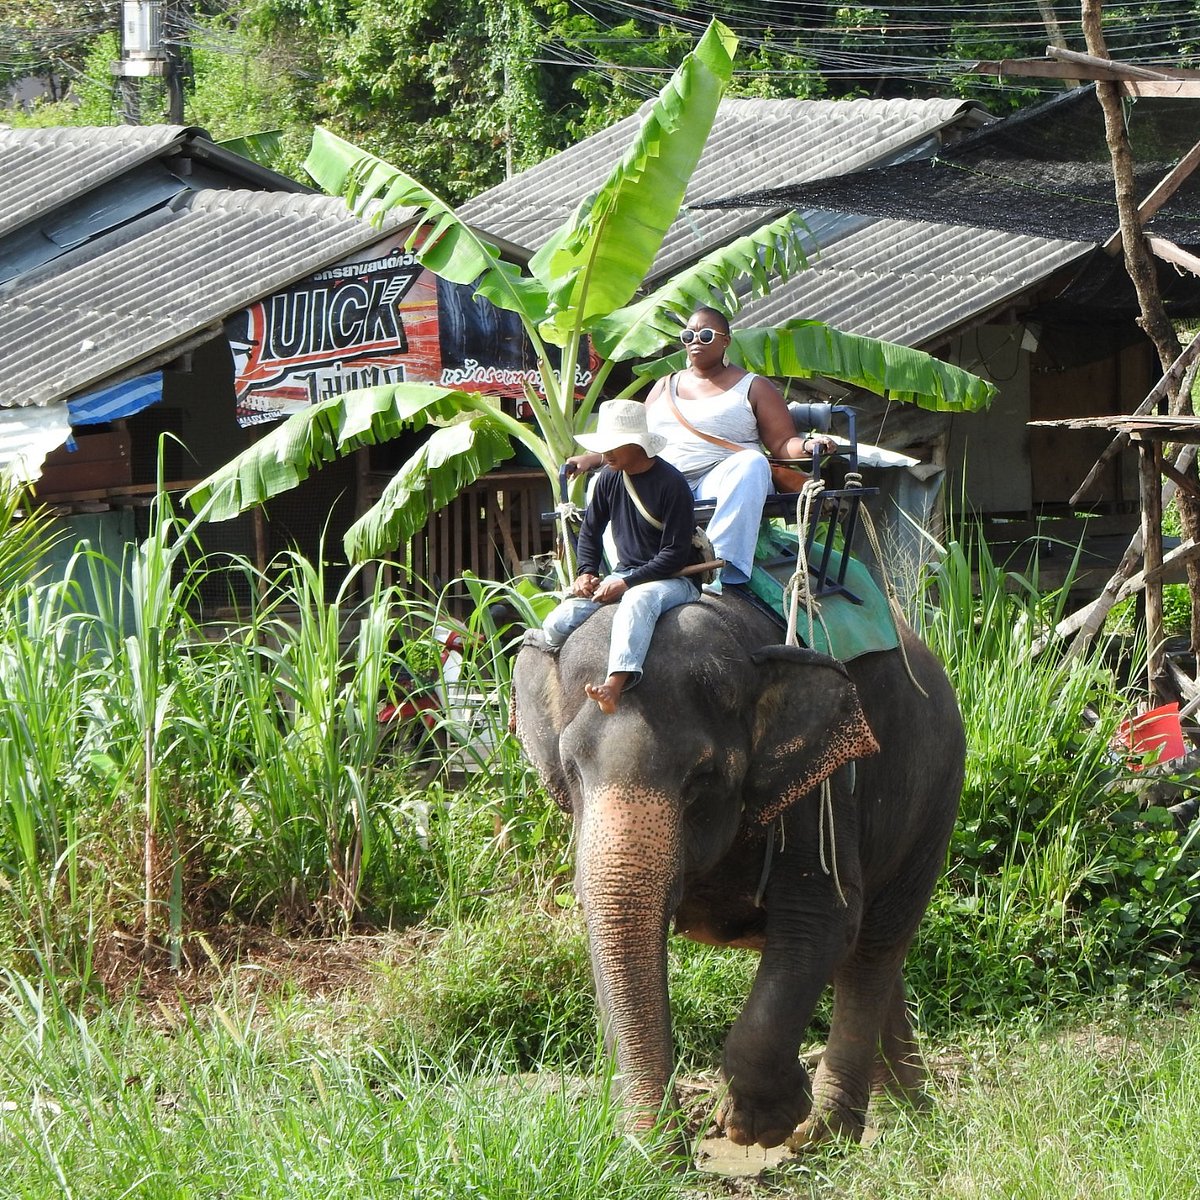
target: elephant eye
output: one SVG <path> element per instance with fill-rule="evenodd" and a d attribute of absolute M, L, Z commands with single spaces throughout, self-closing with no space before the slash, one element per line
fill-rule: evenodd
<path fill-rule="evenodd" d="M 719 777 L 715 763 L 710 761 L 698 765 L 688 776 L 683 789 L 683 797 L 685 804 L 689 805 L 711 792 L 719 782 Z"/>

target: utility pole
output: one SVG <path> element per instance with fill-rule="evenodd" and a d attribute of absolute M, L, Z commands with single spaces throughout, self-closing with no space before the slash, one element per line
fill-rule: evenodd
<path fill-rule="evenodd" d="M 167 64 L 166 85 L 168 104 L 167 120 L 170 125 L 182 125 L 184 121 L 183 58 L 182 48 L 183 33 L 179 0 L 164 0 L 163 25 L 163 49 Z"/>

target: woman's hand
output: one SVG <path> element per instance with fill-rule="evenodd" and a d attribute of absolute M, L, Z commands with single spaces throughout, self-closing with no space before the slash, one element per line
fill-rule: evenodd
<path fill-rule="evenodd" d="M 834 453 L 838 448 L 838 443 L 831 436 L 814 433 L 807 436 L 803 441 L 804 454 L 821 453 Z"/>

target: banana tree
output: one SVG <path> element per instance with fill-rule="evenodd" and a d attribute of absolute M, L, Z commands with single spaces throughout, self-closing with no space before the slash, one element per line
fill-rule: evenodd
<path fill-rule="evenodd" d="M 395 383 L 333 397 L 297 414 L 189 493 L 189 502 L 216 520 L 230 517 L 298 483 L 313 467 L 360 447 L 433 424 L 432 435 L 394 477 L 375 506 L 347 531 L 344 547 L 352 561 L 388 552 L 417 532 L 434 509 L 513 453 L 517 442 L 533 455 L 554 485 L 562 461 L 577 450 L 575 435 L 586 427 L 617 363 L 645 360 L 674 345 L 681 324 L 698 305 L 715 305 L 730 313 L 808 265 L 801 245 L 807 229 L 794 213 L 780 217 L 708 254 L 645 296 L 638 293 L 679 210 L 732 73 L 737 38 L 714 20 L 646 112 L 638 135 L 595 196 L 587 197 L 521 270 L 461 219 L 447 203 L 407 173 L 318 128 L 305 168 L 329 193 L 342 195 L 357 213 L 376 219 L 403 205 L 416 212 L 408 243 L 424 266 L 450 282 L 473 285 L 476 294 L 519 317 L 536 357 L 540 386 L 525 388 L 533 425 L 506 414 L 496 398 L 431 385 Z M 769 330 L 737 330 L 730 349 L 731 358 L 762 374 L 799 377 L 821 375 L 936 409 L 975 409 L 988 404 L 995 389 L 977 377 L 910 348 L 840 333 L 821 323 L 797 321 Z M 656 376 L 681 365 L 678 354 L 641 368 L 618 395 L 633 396 Z M 576 373 L 590 343 L 600 360 L 582 395 L 577 394 Z"/>

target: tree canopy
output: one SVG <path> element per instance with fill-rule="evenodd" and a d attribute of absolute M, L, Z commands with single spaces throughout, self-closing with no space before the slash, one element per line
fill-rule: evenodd
<path fill-rule="evenodd" d="M 846 3 L 829 0 L 783 0 L 766 7 L 743 0 L 679 0 L 657 7 L 616 0 L 469 0 L 451 6 L 437 0 L 175 0 L 170 23 L 186 54 L 185 119 L 224 139 L 273 128 L 283 132 L 281 168 L 297 174 L 311 125 L 322 124 L 382 157 L 404 164 L 451 201 L 459 201 L 634 111 L 656 93 L 714 14 L 739 36 L 743 53 L 728 87 L 731 95 L 815 97 L 956 95 L 981 99 L 997 114 L 1057 89 L 1058 83 L 973 76 L 966 68 L 973 59 L 1040 56 L 1049 40 L 1084 49 L 1077 0 L 983 0 L 935 5 L 928 0 Z M 94 124 L 121 120 L 112 72 L 120 14 L 119 0 L 30 0 L 0 20 L 0 88 L 31 75 L 46 81 L 50 91 L 41 112 L 3 114 L 11 122 Z M 1153 0 L 1147 3 L 1105 4 L 1103 25 L 1113 55 L 1147 64 L 1185 62 L 1200 45 L 1200 0 Z M 141 81 L 142 121 L 165 120 L 166 104 L 161 80 Z"/>

